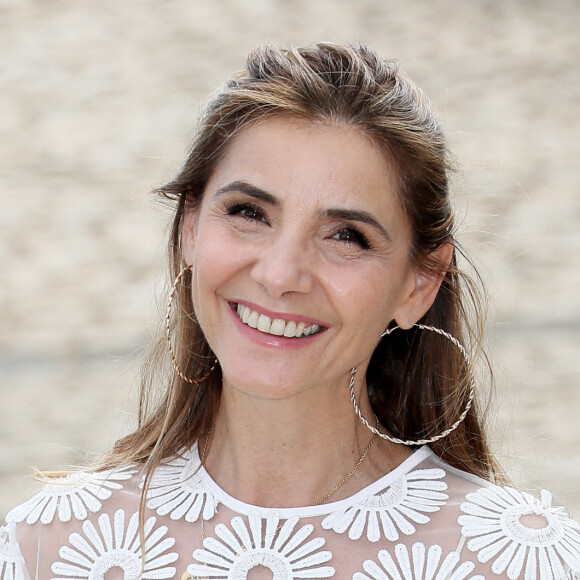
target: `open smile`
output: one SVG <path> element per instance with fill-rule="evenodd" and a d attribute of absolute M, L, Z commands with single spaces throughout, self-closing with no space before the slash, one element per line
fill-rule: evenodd
<path fill-rule="evenodd" d="M 299 338 L 311 336 L 321 332 L 326 329 L 318 324 L 314 324 L 301 321 L 288 320 L 280 318 L 273 318 L 267 315 L 254 310 L 249 307 L 239 303 L 230 303 L 230 305 L 237 314 L 240 320 L 248 326 L 266 334 L 291 338 Z"/>

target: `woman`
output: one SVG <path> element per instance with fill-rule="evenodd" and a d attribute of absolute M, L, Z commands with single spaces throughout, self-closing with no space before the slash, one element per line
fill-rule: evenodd
<path fill-rule="evenodd" d="M 321 44 L 292 50 L 263 46 L 249 56 L 246 70 L 232 78 L 207 107 L 186 162 L 178 176 L 159 193 L 177 202 L 170 245 L 173 284 L 166 319 L 168 354 L 175 373 L 158 399 L 147 381 L 143 387 L 138 430 L 118 442 L 96 470 L 51 479 L 39 494 L 11 512 L 1 536 L 0 577 L 5 578 L 330 578 L 383 579 L 580 578 L 580 526 L 551 504 L 547 491 L 539 499 L 500 485 L 502 476 L 489 451 L 475 400 L 471 364 L 464 342 L 479 345 L 479 325 L 468 325 L 469 300 L 479 321 L 477 292 L 458 266 L 447 180 L 451 169 L 444 137 L 425 97 L 393 62 L 383 61 L 368 48 Z M 151 369 L 162 366 L 154 356 Z"/>

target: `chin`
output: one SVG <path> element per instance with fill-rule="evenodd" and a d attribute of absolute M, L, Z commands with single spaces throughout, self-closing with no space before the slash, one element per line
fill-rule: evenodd
<path fill-rule="evenodd" d="M 250 365 L 245 373 L 238 365 L 235 372 L 231 373 L 223 372 L 224 382 L 223 389 L 231 389 L 260 400 L 281 400 L 289 398 L 305 390 L 304 379 L 298 376 L 286 376 L 278 370 L 271 369 L 260 371 L 260 369 Z"/>

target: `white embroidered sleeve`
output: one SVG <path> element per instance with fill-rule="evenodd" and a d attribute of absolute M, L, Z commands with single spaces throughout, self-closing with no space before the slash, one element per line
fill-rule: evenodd
<path fill-rule="evenodd" d="M 468 538 L 467 547 L 483 563 L 490 563 L 492 571 L 497 575 L 506 573 L 509 579 L 566 578 L 571 573 L 580 574 L 580 524 L 569 518 L 562 507 L 553 507 L 551 494 L 543 489 L 540 500 L 527 493 L 508 487 L 491 486 L 468 494 L 461 508 L 462 514 L 458 519 L 463 535 Z"/>
<path fill-rule="evenodd" d="M 30 525 L 39 521 L 43 524 L 50 524 L 56 519 L 62 522 L 67 522 L 73 519 L 83 521 L 92 513 L 96 513 L 102 508 L 103 502 L 111 497 L 113 491 L 122 489 L 124 481 L 129 480 L 137 470 L 132 465 L 122 468 L 107 470 L 99 472 L 74 472 L 67 475 L 53 480 L 28 501 L 18 506 L 8 513 L 6 520 L 10 522 L 25 522 Z"/>
<path fill-rule="evenodd" d="M 8 527 L 0 527 L 0 580 L 29 580 L 29 576 L 26 570 L 24 560 L 19 547 L 14 539 L 14 535 Z"/>

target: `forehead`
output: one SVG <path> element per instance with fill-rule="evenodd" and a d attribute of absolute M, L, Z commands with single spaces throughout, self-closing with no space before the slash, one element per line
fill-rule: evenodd
<path fill-rule="evenodd" d="M 306 203 L 350 205 L 362 203 L 390 206 L 399 205 L 399 184 L 398 172 L 392 157 L 358 129 L 350 126 L 317 123 L 283 117 L 274 117 L 244 128 L 231 140 L 223 157 L 211 176 L 206 188 L 210 192 L 230 182 L 243 180 L 259 187 L 282 199 L 290 196 L 294 199 L 300 198 Z"/>

